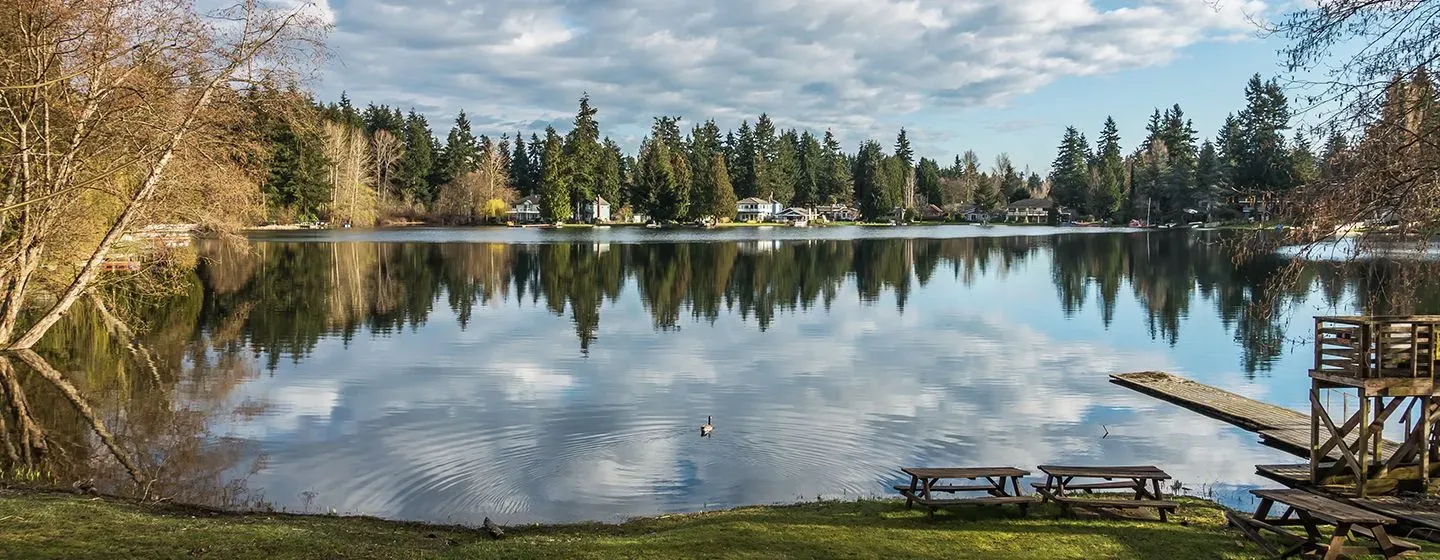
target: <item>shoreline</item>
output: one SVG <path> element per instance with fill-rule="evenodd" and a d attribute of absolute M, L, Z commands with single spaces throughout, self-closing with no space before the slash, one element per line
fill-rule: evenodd
<path fill-rule="evenodd" d="M 984 558 L 1002 560 L 1033 558 L 1089 558 L 1197 560 L 1201 558 L 1259 559 L 1263 552 L 1225 524 L 1223 507 L 1199 498 L 1181 498 L 1181 512 L 1166 524 L 1149 518 L 1061 517 L 1056 506 L 1035 504 L 1027 517 L 1012 508 L 971 508 L 941 512 L 929 520 L 920 508 L 907 510 L 900 499 L 814 502 L 642 517 L 615 524 L 592 522 L 504 527 L 505 538 L 493 541 L 485 531 L 465 526 L 389 520 L 372 517 L 284 513 L 239 513 L 175 504 L 142 504 L 122 499 L 13 488 L 0 489 L 0 518 L 6 519 L 6 530 L 0 533 L 0 556 L 27 558 L 297 558 L 759 558 Z"/>

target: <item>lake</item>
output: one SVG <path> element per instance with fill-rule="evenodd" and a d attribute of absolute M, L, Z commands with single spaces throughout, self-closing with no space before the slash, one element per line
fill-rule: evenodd
<path fill-rule="evenodd" d="M 1384 287 L 1384 268 L 1311 263 L 1282 291 L 1269 285 L 1286 261 L 1277 255 L 1236 266 L 1220 231 L 1110 231 L 1093 228 L 934 226 L 698 230 L 592 229 L 429 229 L 276 232 L 254 235 L 247 246 L 202 242 L 195 273 L 174 279 L 175 293 L 156 302 L 118 290 L 106 306 L 82 305 L 36 349 L 48 365 L 64 373 L 94 408 L 88 419 L 28 363 L 6 371 L 8 459 L 61 484 L 92 476 L 100 487 L 123 492 L 128 473 L 98 441 L 91 420 L 103 422 L 155 495 L 204 504 L 363 514 L 410 520 L 475 523 L 488 516 L 501 523 L 600 520 L 762 503 L 888 495 L 901 466 L 1157 464 L 1192 492 L 1239 504 L 1244 490 L 1264 483 L 1252 466 L 1304 460 L 1257 444 L 1258 436 L 1109 383 L 1110 373 L 1161 369 L 1286 407 L 1305 407 L 1311 314 L 1350 314 Z M 16 420 L 17 395 L 50 445 L 34 458 L 16 455 L 26 431 Z M 698 436 L 708 416 L 714 419 L 713 437 Z"/>

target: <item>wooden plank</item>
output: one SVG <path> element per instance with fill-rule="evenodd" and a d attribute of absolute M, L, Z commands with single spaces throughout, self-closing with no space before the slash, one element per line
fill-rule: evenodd
<path fill-rule="evenodd" d="M 1260 432 L 1263 443 L 1305 457 L 1309 457 L 1310 431 L 1308 426 L 1288 428 L 1264 430 Z M 1382 440 L 1381 455 L 1382 461 L 1392 456 L 1400 447 L 1399 443 L 1388 440 Z M 1338 447 L 1326 454 L 1329 459 L 1339 460 L 1343 459 L 1343 454 Z M 1345 444 L 1354 448 L 1357 431 L 1350 431 L 1345 438 Z"/>
<path fill-rule="evenodd" d="M 1429 528 L 1440 532 L 1440 508 L 1433 506 L 1406 500 L 1392 496 L 1383 496 L 1349 500 L 1356 506 L 1401 520 L 1405 524 Z"/>
<path fill-rule="evenodd" d="M 1244 396 L 1163 372 L 1137 372 L 1111 376 L 1112 382 L 1140 392 L 1148 394 L 1252 431 L 1293 426 L 1305 426 L 1308 430 L 1309 416 L 1304 413 L 1255 400 Z"/>
<path fill-rule="evenodd" d="M 964 478 L 971 479 L 987 477 L 997 477 L 1028 476 L 1031 472 L 1011 467 L 980 467 L 946 468 L 906 467 L 900 470 L 912 476 L 923 478 Z"/>
<path fill-rule="evenodd" d="M 1100 490 L 1123 489 L 1134 489 L 1137 485 L 1132 481 L 1118 481 L 1116 482 L 1076 484 L 1067 484 L 1064 488 L 1068 491 Z M 1048 488 L 1045 482 L 1034 482 L 1030 485 L 1037 489 Z"/>
<path fill-rule="evenodd" d="M 970 498 L 945 499 L 941 500 L 933 499 L 927 500 L 921 497 L 917 496 L 913 498 L 916 503 L 929 507 L 940 507 L 974 505 L 1030 504 L 1039 501 L 1036 496 L 1009 496 L 999 497 L 993 496 Z"/>
<path fill-rule="evenodd" d="M 990 491 L 997 490 L 996 486 L 988 485 L 934 485 L 930 487 L 930 492 L 945 492 L 949 493 L 979 491 Z M 892 487 L 898 491 L 908 491 L 912 488 L 907 484 L 902 485 L 896 485 Z M 921 486 L 917 486 L 916 490 L 921 489 Z"/>
<path fill-rule="evenodd" d="M 1078 498 L 1070 496 L 1051 496 L 1055 501 L 1074 506 L 1112 508 L 1153 508 L 1171 510 L 1178 509 L 1179 505 L 1177 502 L 1162 500 L 1105 499 L 1101 498 Z"/>
<path fill-rule="evenodd" d="M 1251 491 L 1255 496 L 1297 508 L 1332 523 L 1382 524 L 1386 525 L 1395 523 L 1395 519 L 1315 494 L 1305 490 L 1293 489 L 1260 489 Z"/>
<path fill-rule="evenodd" d="M 1042 465 L 1036 468 L 1049 475 L 1060 477 L 1081 477 L 1114 479 L 1115 478 L 1138 478 L 1168 480 L 1172 477 L 1156 466 L 1070 466 Z"/>

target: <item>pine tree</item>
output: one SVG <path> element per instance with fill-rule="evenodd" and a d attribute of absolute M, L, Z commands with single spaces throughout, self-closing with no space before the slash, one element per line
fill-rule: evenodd
<path fill-rule="evenodd" d="M 539 187 L 541 215 L 548 222 L 565 222 L 572 217 L 571 197 L 568 182 L 569 174 L 565 171 L 563 141 L 553 127 L 547 127 L 544 145 L 542 173 Z"/>
<path fill-rule="evenodd" d="M 1194 210 L 1195 202 L 1194 194 L 1196 161 L 1195 146 L 1196 134 L 1190 121 L 1184 118 L 1182 111 L 1178 104 L 1165 111 L 1162 137 L 1168 158 L 1168 167 L 1159 196 L 1157 208 L 1161 210 L 1162 214 L 1178 221 L 1186 221 L 1185 210 Z"/>
<path fill-rule="evenodd" d="M 619 204 L 624 174 L 623 169 L 624 156 L 619 145 L 606 136 L 603 143 L 602 163 L 599 175 L 596 194 L 605 199 L 613 205 Z"/>
<path fill-rule="evenodd" d="M 446 142 L 437 159 L 439 164 L 434 167 L 434 176 L 430 181 L 437 186 L 448 184 L 477 169 L 479 160 L 480 147 L 472 132 L 471 127 L 465 112 L 460 110 L 454 125 L 447 136 Z"/>
<path fill-rule="evenodd" d="M 737 199 L 729 178 L 722 154 L 716 154 L 713 158 L 710 169 L 715 177 L 710 181 L 713 185 L 714 193 L 711 200 L 712 206 L 708 213 L 718 218 L 733 219 L 737 216 Z"/>
<path fill-rule="evenodd" d="M 1197 209 L 1210 213 L 1220 202 L 1226 180 L 1224 164 L 1214 144 L 1208 140 L 1201 145 L 1196 165 L 1195 180 L 1196 185 L 1194 199 Z"/>
<path fill-rule="evenodd" d="M 1272 192 L 1281 190 L 1291 185 L 1289 155 L 1285 142 L 1283 131 L 1289 128 L 1290 115 L 1286 98 L 1281 87 L 1276 80 L 1263 81 L 1258 73 L 1250 79 L 1245 91 L 1247 106 L 1241 113 L 1238 120 L 1245 139 L 1235 182 L 1237 188 Z"/>
<path fill-rule="evenodd" d="M 1239 121 L 1233 114 L 1228 114 L 1217 136 L 1216 143 L 1217 154 L 1223 173 L 1222 189 L 1229 190 L 1234 188 L 1241 172 L 1241 163 L 1246 157 L 1246 138 Z"/>
<path fill-rule="evenodd" d="M 942 206 L 944 202 L 941 191 L 941 175 L 939 165 L 933 160 L 922 157 L 917 165 L 916 176 L 916 184 L 919 194 L 924 197 L 927 203 Z"/>
<path fill-rule="evenodd" d="M 794 187 L 798 170 L 798 157 L 796 149 L 798 138 L 794 130 L 789 130 L 780 135 L 777 139 L 775 145 L 775 154 L 773 160 L 768 164 L 765 181 L 759 194 L 762 199 L 779 201 L 783 205 L 789 205 L 794 196 Z"/>
<path fill-rule="evenodd" d="M 678 117 L 657 117 L 654 122 L 651 135 L 642 147 L 635 189 L 644 201 L 642 206 L 652 219 L 659 221 L 675 221 L 686 217 L 689 207 L 691 184 L 693 180 L 678 127 Z"/>
<path fill-rule="evenodd" d="M 327 178 L 327 163 L 323 148 L 323 141 L 316 132 L 316 126 L 306 123 L 294 123 L 290 119 L 273 117 L 269 112 L 261 112 L 258 125 L 265 130 L 270 147 L 269 169 L 262 189 L 272 207 L 288 210 L 293 215 L 286 218 L 309 222 L 318 219 L 325 203 L 331 199 L 331 185 Z"/>
<path fill-rule="evenodd" d="M 747 120 L 741 124 L 737 133 L 735 154 L 730 171 L 737 196 L 744 198 L 753 197 L 757 195 L 759 188 L 759 176 L 764 167 L 762 157 L 757 151 L 756 139 Z"/>
<path fill-rule="evenodd" d="M 1040 197 L 1044 190 L 1044 182 L 1038 173 L 1031 172 L 1028 176 L 1025 187 L 1031 197 Z"/>
<path fill-rule="evenodd" d="M 853 187 L 849 165 L 839 143 L 831 131 L 827 130 L 824 139 L 824 160 L 821 172 L 818 201 L 827 204 L 839 203 L 851 199 L 853 192 Z"/>
<path fill-rule="evenodd" d="M 1090 212 L 1101 219 L 1113 219 L 1122 208 L 1124 192 L 1124 163 L 1121 151 L 1118 127 L 1113 117 L 1107 117 L 1099 139 L 1096 151 L 1096 179 L 1089 207 Z"/>
<path fill-rule="evenodd" d="M 878 143 L 872 140 L 862 143 L 855 165 L 854 179 L 855 183 L 855 199 L 862 217 L 869 221 L 889 216 L 895 207 L 895 198 L 891 194 L 894 189 L 890 186 L 885 167 L 886 156 Z"/>
<path fill-rule="evenodd" d="M 1341 176 L 1344 172 L 1344 162 L 1350 150 L 1349 143 L 1345 135 L 1335 130 L 1328 138 L 1324 147 L 1319 164 L 1319 177 L 1326 180 L 1334 179 Z"/>
<path fill-rule="evenodd" d="M 826 162 L 823 148 L 815 136 L 807 130 L 799 137 L 797 171 L 794 178 L 793 196 L 791 202 L 792 206 L 809 207 L 814 206 L 819 198 L 819 194 L 821 178 Z"/>
<path fill-rule="evenodd" d="M 1087 165 L 1089 151 L 1084 138 L 1074 126 L 1067 127 L 1058 150 L 1058 154 L 1052 165 L 1051 181 L 1052 185 L 1051 198 L 1058 204 L 1072 208 L 1082 215 L 1090 213 L 1085 204 L 1089 194 L 1088 181 L 1090 175 Z"/>
<path fill-rule="evenodd" d="M 895 148 L 895 155 L 906 170 L 900 184 L 902 195 L 901 205 L 906 208 L 913 208 L 915 200 L 914 154 L 906 130 L 902 127 L 897 136 Z"/>
<path fill-rule="evenodd" d="M 1289 158 L 1291 169 L 1290 177 L 1291 183 L 1287 186 L 1294 187 L 1306 185 L 1318 179 L 1320 174 L 1319 165 L 1307 139 L 1297 130 L 1292 143 L 1293 145 Z"/>
<path fill-rule="evenodd" d="M 751 162 L 755 193 L 751 195 L 769 200 L 773 198 L 769 192 L 775 189 L 773 174 L 770 168 L 774 165 L 778 152 L 779 139 L 772 120 L 763 112 L 755 124 L 753 136 L 754 147 L 753 158 Z"/>
<path fill-rule="evenodd" d="M 406 119 L 405 135 L 404 140 L 405 148 L 396 173 L 396 185 L 414 201 L 421 203 L 433 202 L 436 191 L 430 179 L 434 165 L 434 139 L 424 116 L 417 113 L 412 109 Z"/>
<path fill-rule="evenodd" d="M 569 204 L 578 211 L 582 203 L 593 200 L 599 187 L 599 183 L 603 158 L 598 122 L 594 118 L 597 110 L 590 106 L 588 94 L 583 94 L 579 101 L 579 107 L 573 122 L 573 129 L 567 134 L 564 144 L 565 170 L 571 199 Z"/>
<path fill-rule="evenodd" d="M 530 166 L 529 154 L 523 136 L 517 132 L 509 165 L 510 178 L 514 189 L 522 196 L 528 196 L 534 193 L 536 189 L 532 179 L 533 172 Z"/>

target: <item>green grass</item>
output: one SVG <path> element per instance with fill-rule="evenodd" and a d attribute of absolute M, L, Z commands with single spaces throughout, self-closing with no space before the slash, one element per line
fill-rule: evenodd
<path fill-rule="evenodd" d="M 370 518 L 271 514 L 226 514 L 191 508 L 148 505 L 63 494 L 0 491 L 0 558 L 69 559 L 177 559 L 208 558 L 277 560 L 299 558 L 399 559 L 420 558 L 693 558 L 786 559 L 834 558 L 1139 559 L 1162 558 L 1166 560 L 1261 558 L 1258 548 L 1224 525 L 1222 509 L 1208 502 L 1185 499 L 1179 515 L 1169 522 L 1059 517 L 1052 507 L 1035 507 L 1026 518 L 1013 509 L 977 509 L 938 513 L 933 521 L 895 501 L 831 502 L 734 510 L 643 519 L 617 525 L 594 524 L 510 527 L 504 540 L 493 541 L 475 529 L 387 521 Z"/>

